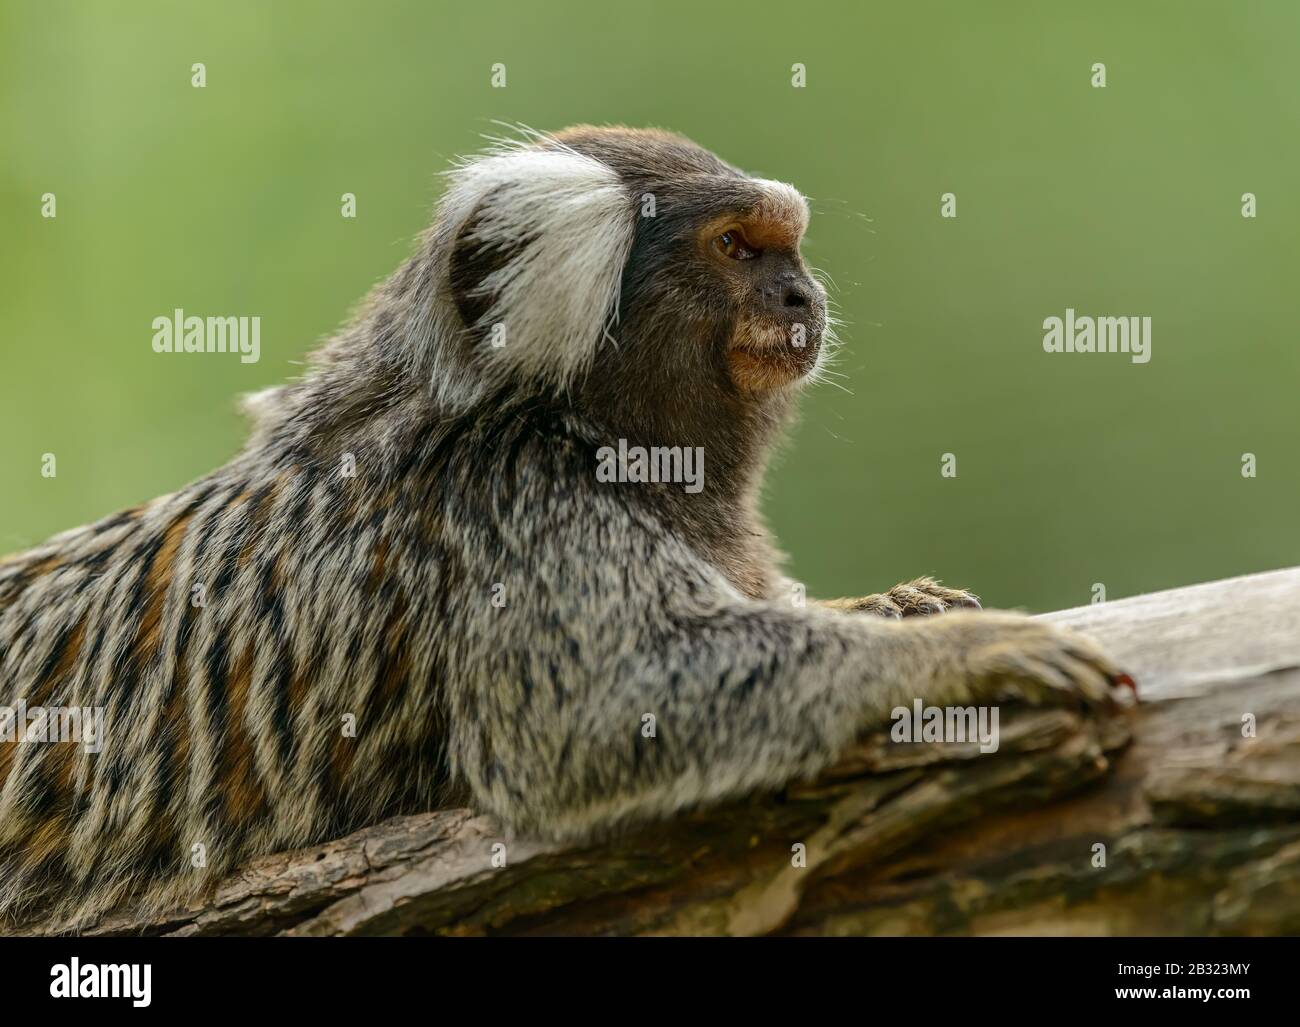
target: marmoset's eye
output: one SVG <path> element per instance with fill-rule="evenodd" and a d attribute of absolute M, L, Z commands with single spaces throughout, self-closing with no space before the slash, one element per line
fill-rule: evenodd
<path fill-rule="evenodd" d="M 757 254 L 745 245 L 738 232 L 733 230 L 724 233 L 715 240 L 715 244 L 722 253 L 732 259 L 742 260 L 754 258 Z"/>

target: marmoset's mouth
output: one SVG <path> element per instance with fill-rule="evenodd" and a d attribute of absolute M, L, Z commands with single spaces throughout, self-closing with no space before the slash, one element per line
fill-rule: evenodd
<path fill-rule="evenodd" d="M 760 391 L 788 384 L 805 376 L 815 368 L 820 350 L 823 331 L 821 325 L 781 324 L 762 318 L 747 320 L 737 327 L 728 350 L 728 359 L 733 378 L 740 387 L 749 391 Z"/>

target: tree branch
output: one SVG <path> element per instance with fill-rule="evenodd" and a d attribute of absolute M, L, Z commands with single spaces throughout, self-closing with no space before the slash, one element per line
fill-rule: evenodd
<path fill-rule="evenodd" d="M 491 819 L 458 809 L 398 818 L 324 845 L 255 860 L 222 883 L 206 905 L 155 918 L 119 911 L 89 932 L 101 934 L 957 934 L 1271 934 L 1300 932 L 1300 568 L 1143 596 L 1048 616 L 1097 637 L 1138 680 L 1143 702 L 1136 710 L 1094 721 L 1067 710 L 1007 710 L 998 753 L 981 755 L 975 743 L 894 745 L 883 735 L 866 738 L 817 782 L 647 829 L 602 846 L 579 850 L 503 837 Z M 495 844 L 505 843 L 506 867 L 493 867 Z M 792 846 L 805 846 L 806 866 L 792 866 Z"/>

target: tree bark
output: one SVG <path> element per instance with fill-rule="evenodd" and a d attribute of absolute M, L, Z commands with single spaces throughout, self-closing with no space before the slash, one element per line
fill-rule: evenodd
<path fill-rule="evenodd" d="M 822 779 L 579 850 L 504 836 L 492 819 L 461 809 L 397 818 L 327 844 L 252 861 L 221 884 L 205 905 L 151 918 L 120 910 L 88 933 L 115 935 L 600 934 L 844 934 L 1272 934 L 1300 932 L 1300 572 L 1297 568 L 1110 602 L 1046 616 L 1098 638 L 1137 680 L 1142 702 L 1134 709 L 1094 720 L 1068 710 L 1004 709 L 999 751 L 981 755 L 976 744 L 892 744 L 885 733 L 865 738 Z"/>

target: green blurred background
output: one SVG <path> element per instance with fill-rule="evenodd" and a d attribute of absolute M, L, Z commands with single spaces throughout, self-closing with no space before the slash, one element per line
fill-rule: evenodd
<path fill-rule="evenodd" d="M 845 344 L 838 366 L 844 390 L 820 386 L 768 483 L 767 512 L 812 594 L 862 594 L 924 572 L 978 590 L 989 604 L 1047 609 L 1087 603 L 1095 581 L 1112 597 L 1300 562 L 1297 381 L 1300 3 L 1154 3 L 570 3 L 0 2 L 0 553 L 179 486 L 230 457 L 245 434 L 233 398 L 298 373 L 301 356 L 402 260 L 439 194 L 438 172 L 503 119 L 552 130 L 577 121 L 665 126 L 686 133 L 745 169 L 794 182 L 814 200 L 806 257 L 833 277 Z M 170 310 L 262 316 L 262 360 L 153 354 L 150 322 Z M 1041 320 L 1071 306 L 1082 314 L 1153 317 L 1153 359 L 1043 353 Z M 957 194 L 958 218 L 939 217 L 941 193 Z M 341 193 L 357 194 L 358 218 L 340 217 Z M 1258 195 L 1259 217 L 1241 217 L 1241 193 Z M 43 192 L 57 194 L 57 219 L 39 216 Z M 1107 88 L 1089 86 L 1093 62 L 1107 64 Z M 958 477 L 940 477 L 942 453 L 956 453 Z M 1242 453 L 1257 454 L 1258 478 L 1241 477 Z M 57 479 L 39 475 L 44 452 L 59 458 Z M 206 63 L 207 88 L 191 88 L 192 63 Z M 792 63 L 807 65 L 807 88 L 791 88 Z M 507 88 L 490 87 L 493 63 L 507 65 Z"/>

